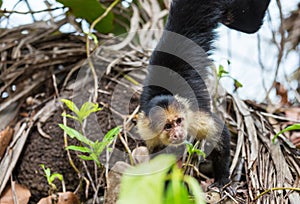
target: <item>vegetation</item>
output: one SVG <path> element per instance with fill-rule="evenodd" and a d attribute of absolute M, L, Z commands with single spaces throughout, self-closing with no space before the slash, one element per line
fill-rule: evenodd
<path fill-rule="evenodd" d="M 57 192 L 57 188 L 55 184 L 54 185 L 54 180 L 57 179 L 61 181 L 63 186 L 64 186 L 63 176 L 62 174 L 56 173 L 51 173 L 51 172 L 50 168 L 45 168 L 45 166 L 46 165 L 42 164 L 40 165 L 44 172 L 47 179 L 47 181 L 50 187 L 49 193 L 50 195 Z M 65 189 L 64 187 L 62 188 Z"/>
<path fill-rule="evenodd" d="M 0 81 L 0 138 L 11 138 L 6 146 L 0 139 L 0 148 L 7 149 L 0 162 L 0 195 L 15 179 L 31 191 L 31 203 L 37 203 L 40 198 L 46 196 L 48 188 L 52 194 L 67 189 L 78 195 L 82 202 L 98 203 L 106 199 L 108 186 L 119 182 L 110 174 L 116 171 L 101 163 L 100 155 L 104 155 L 106 160 L 111 159 L 111 155 L 119 151 L 133 160 L 135 148 L 145 145 L 136 137 L 134 128 L 138 109 L 137 102 L 150 53 L 149 49 L 159 38 L 167 14 L 168 4 L 167 0 L 100 1 L 94 0 L 18 1 L 10 8 L 3 7 L 11 0 L 0 0 L 1 46 Z M 205 202 L 210 203 L 227 200 L 237 203 L 261 202 L 294 203 L 299 201 L 299 188 L 295 188 L 300 177 L 299 172 L 300 127 L 299 66 L 291 63 L 299 54 L 299 8 L 292 8 L 289 13 L 284 13 L 287 2 L 276 1 L 265 20 L 268 36 L 260 33 L 252 37 L 256 40 L 252 47 L 257 50 L 257 56 L 253 53 L 249 59 L 244 59 L 239 54 L 247 51 L 231 45 L 228 49 L 233 51 L 226 57 L 230 70 L 220 64 L 215 72 L 217 91 L 224 81 L 229 80 L 237 94 L 243 95 L 250 90 L 265 94 L 264 99 L 257 101 L 243 100 L 231 93 L 213 96 L 215 107 L 220 107 L 220 113 L 225 119 L 231 131 L 232 156 L 231 173 L 234 186 L 237 190 L 237 195 L 233 198 L 226 194 L 215 201 L 206 198 Z M 183 169 L 178 168 L 175 157 L 164 155 L 155 158 L 148 163 L 129 168 L 123 175 L 121 181 L 119 202 L 124 203 L 204 203 L 206 187 L 212 182 L 207 176 L 200 174 L 194 155 L 207 157 L 200 149 L 199 143 L 193 144 L 187 143 L 187 156 L 182 159 Z M 71 113 L 67 114 L 60 102 L 61 98 L 77 98 L 69 93 L 84 82 L 77 80 L 78 73 L 86 66 L 88 66 L 89 82 L 93 81 L 93 87 L 85 90 L 84 102 L 79 108 L 70 100 L 61 100 Z M 239 58 L 245 66 L 239 67 L 243 74 L 250 67 L 259 69 L 254 81 L 261 81 L 261 88 L 253 83 L 249 86 L 246 80 L 233 74 L 234 65 Z M 90 139 L 84 130 L 87 125 L 93 126 L 89 120 L 92 115 L 96 117 L 104 133 L 100 139 Z M 120 109 L 116 110 L 111 104 L 112 97 L 116 97 Z M 123 86 L 125 91 L 116 96 L 114 89 L 119 86 Z M 130 96 L 131 107 L 125 107 L 123 98 Z M 38 3 L 47 6 L 42 10 L 31 9 Z M 105 67 L 103 78 L 98 78 L 99 67 Z M 17 25 L 14 16 L 18 16 L 25 25 Z M 78 123 L 80 128 L 71 128 L 70 121 Z M 227 33 L 228 41 L 237 35 Z M 71 139 L 75 139 L 75 144 L 69 144 Z M 257 57 L 258 64 L 252 64 Z M 62 187 L 56 184 L 62 182 Z M 275 20 L 281 21 L 276 25 Z M 219 104 L 226 103 L 226 107 Z M 116 38 L 120 34 L 125 34 Z"/>
<path fill-rule="evenodd" d="M 140 203 L 151 204 L 155 203 L 160 204 L 201 204 L 205 203 L 203 198 L 203 194 L 200 186 L 195 178 L 183 174 L 176 164 L 176 158 L 171 155 L 159 155 L 148 163 L 139 165 L 134 168 L 131 168 L 127 170 L 122 178 L 120 196 L 118 203 L 123 204 L 138 204 Z M 192 192 L 193 197 L 190 197 L 188 189 Z"/>
<path fill-rule="evenodd" d="M 89 155 L 78 155 L 81 159 L 86 160 L 93 160 L 100 168 L 101 164 L 99 158 L 104 149 L 114 140 L 119 133 L 121 129 L 119 126 L 109 131 L 103 138 L 101 142 L 97 140 L 94 142 L 78 131 L 63 124 L 59 124 L 59 127 L 65 131 L 70 137 L 78 140 L 81 144 L 87 146 L 80 146 L 70 145 L 65 148 L 68 150 L 73 150 L 81 153 L 85 153 Z M 90 102 L 86 102 L 82 105 L 80 109 L 77 108 L 76 104 L 69 100 L 63 99 L 62 100 L 68 107 L 72 111 L 77 115 L 75 116 L 64 113 L 62 115 L 80 122 L 81 125 L 83 130 L 83 122 L 90 114 L 101 110 L 98 105 Z"/>

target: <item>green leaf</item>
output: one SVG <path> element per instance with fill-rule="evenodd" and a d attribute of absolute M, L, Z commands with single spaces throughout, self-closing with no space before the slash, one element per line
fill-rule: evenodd
<path fill-rule="evenodd" d="M 95 104 L 91 102 L 85 102 L 81 107 L 77 115 L 78 115 L 78 117 L 81 123 L 83 122 L 83 120 L 87 118 L 91 113 L 96 112 L 102 109 L 98 107 L 98 104 Z"/>
<path fill-rule="evenodd" d="M 89 155 L 93 160 L 93 162 L 94 160 L 99 167 L 100 163 L 98 156 L 99 158 L 99 155 L 94 154 L 96 153 L 92 153 Z"/>
<path fill-rule="evenodd" d="M 114 21 L 114 23 L 113 30 L 111 32 L 115 34 L 115 36 L 123 35 L 124 37 L 124 33 L 126 33 L 129 31 L 126 29 L 130 27 L 130 21 L 129 19 L 125 17 L 123 13 L 114 13 L 114 18 L 119 20 L 117 21 L 119 22 Z"/>
<path fill-rule="evenodd" d="M 94 152 L 97 154 L 95 155 L 100 155 L 104 148 L 105 148 L 105 144 L 101 142 L 100 143 L 97 139 L 97 141 L 95 141 L 92 147 Z"/>
<path fill-rule="evenodd" d="M 100 155 L 107 145 L 109 145 L 115 138 L 119 133 L 121 131 L 121 127 L 119 126 L 118 126 L 114 128 L 107 132 L 107 133 L 104 137 L 102 141 L 103 142 L 96 141 L 93 146 L 94 152 L 98 155 Z"/>
<path fill-rule="evenodd" d="M 190 190 L 194 196 L 195 202 L 195 204 L 205 204 L 204 197 L 204 195 L 200 186 L 197 180 L 194 178 L 190 176 L 184 176 L 184 180 L 187 184 Z"/>
<path fill-rule="evenodd" d="M 44 164 L 39 165 L 41 166 L 44 171 L 45 174 L 48 180 L 49 176 L 50 178 L 51 172 L 50 168 L 45 168 Z"/>
<path fill-rule="evenodd" d="M 235 88 L 240 88 L 244 86 L 238 81 L 238 80 L 234 79 L 234 84 Z"/>
<path fill-rule="evenodd" d="M 183 182 L 183 174 L 177 166 L 174 166 L 171 173 L 171 181 L 168 186 L 166 195 L 166 199 L 164 203 L 169 204 L 183 204 L 181 203 L 188 204 L 192 204 L 191 200 L 189 198 L 189 194 L 187 189 Z"/>
<path fill-rule="evenodd" d="M 81 142 L 86 144 L 90 146 L 94 145 L 93 144 L 93 142 L 84 136 L 76 130 L 67 126 L 63 125 L 64 124 L 59 124 L 59 127 L 63 129 L 71 138 L 75 138 Z"/>
<path fill-rule="evenodd" d="M 56 178 L 60 180 L 61 182 L 63 180 L 63 176 L 61 174 L 57 173 L 53 173 L 50 177 L 49 179 L 52 184 L 53 182 Z"/>
<path fill-rule="evenodd" d="M 122 127 L 118 126 L 112 129 L 107 132 L 103 139 L 103 142 L 108 142 L 108 143 L 112 141 L 114 138 L 115 140 L 116 135 L 118 135 L 120 133 L 121 129 L 121 128 Z"/>
<path fill-rule="evenodd" d="M 74 14 L 77 17 L 85 19 L 85 20 L 91 24 L 94 21 L 105 12 L 106 8 L 101 4 L 100 4 L 98 0 L 57 0 L 65 6 L 70 8 L 70 12 Z M 107 16 L 100 21 L 95 27 L 96 30 L 102 33 L 107 33 L 111 31 L 113 27 L 113 13 L 109 12 Z"/>
<path fill-rule="evenodd" d="M 79 121 L 79 118 L 75 116 L 69 114 L 63 113 L 62 114 L 63 118 L 64 116 L 70 118 L 74 119 L 75 120 Z"/>
<path fill-rule="evenodd" d="M 51 172 L 50 168 L 45 168 L 44 164 L 42 164 L 40 165 L 44 172 L 48 183 L 50 185 L 52 183 L 50 179 L 51 173 Z"/>
<path fill-rule="evenodd" d="M 218 74 L 217 73 L 218 77 L 219 78 L 223 77 L 224 74 L 228 74 L 229 72 L 226 71 L 222 65 L 219 65 Z"/>
<path fill-rule="evenodd" d="M 187 141 L 185 141 L 186 146 L 187 150 L 190 155 L 192 154 L 193 146 L 193 144 Z"/>
<path fill-rule="evenodd" d="M 205 159 L 206 155 L 205 152 L 201 151 L 203 150 L 198 149 L 194 149 L 193 152 L 200 156 L 203 156 Z"/>
<path fill-rule="evenodd" d="M 144 163 L 137 166 L 133 168 L 129 168 L 124 174 L 121 181 L 120 194 L 117 204 L 142 204 L 163 204 L 163 197 L 165 185 L 165 179 L 168 172 L 175 163 L 177 159 L 172 155 L 159 155 L 152 160 L 148 163 Z"/>
<path fill-rule="evenodd" d="M 66 104 L 67 107 L 77 115 L 78 115 L 79 110 L 75 103 L 74 104 L 71 100 L 65 99 L 61 99 L 62 102 Z"/>
<path fill-rule="evenodd" d="M 0 9 L 1 7 L 3 2 L 4 1 L 0 0 Z M 0 16 L 1 16 L 1 15 L 0 14 Z"/>
<path fill-rule="evenodd" d="M 91 160 L 89 161 L 95 160 L 90 156 L 82 155 L 78 155 L 78 157 L 84 160 L 89 160 L 87 161 Z"/>
<path fill-rule="evenodd" d="M 193 204 L 189 197 L 188 191 L 184 185 L 181 181 L 175 181 L 177 182 L 172 181 L 169 185 L 167 189 L 166 196 L 164 203 L 165 204 L 183 204 L 181 203 L 188 204 Z"/>
<path fill-rule="evenodd" d="M 92 152 L 91 149 L 90 149 L 87 147 L 78 146 L 70 145 L 71 146 L 67 146 L 66 149 L 71 150 L 72 150 L 84 153 L 91 153 Z"/>
<path fill-rule="evenodd" d="M 194 196 L 195 202 L 197 204 L 205 204 L 204 195 L 205 197 L 205 195 L 202 190 L 197 180 L 194 178 L 190 176 L 186 176 L 185 175 L 184 180 L 187 184 L 190 190 Z"/>
<path fill-rule="evenodd" d="M 272 142 L 275 143 L 275 141 L 279 135 L 287 131 L 300 130 L 300 124 L 296 124 L 289 126 L 284 129 L 276 134 L 272 139 Z"/>

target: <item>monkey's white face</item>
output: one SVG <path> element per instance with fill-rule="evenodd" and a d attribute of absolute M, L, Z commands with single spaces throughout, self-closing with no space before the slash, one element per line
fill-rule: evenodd
<path fill-rule="evenodd" d="M 139 116 L 138 125 L 137 123 L 139 133 L 146 142 L 147 146 L 151 150 L 156 147 L 161 145 L 168 146 L 168 145 L 177 146 L 183 143 L 187 138 L 189 127 L 190 120 L 188 116 L 189 110 L 189 105 L 187 100 L 176 97 L 175 98 L 174 102 L 165 106 L 156 106 L 150 109 L 148 116 L 142 111 Z"/>
<path fill-rule="evenodd" d="M 166 145 L 177 145 L 181 144 L 186 140 L 187 136 L 187 129 L 185 123 L 185 118 L 181 116 L 177 116 L 174 118 L 170 119 L 168 118 L 161 133 L 159 137 L 163 144 Z"/>
<path fill-rule="evenodd" d="M 177 145 L 181 144 L 186 140 L 188 133 L 187 107 L 179 101 L 175 99 L 174 103 L 170 104 L 166 107 L 161 107 L 157 106 L 151 109 L 149 116 L 150 123 L 150 127 L 153 132 L 153 136 L 159 140 L 161 144 L 168 145 Z"/>

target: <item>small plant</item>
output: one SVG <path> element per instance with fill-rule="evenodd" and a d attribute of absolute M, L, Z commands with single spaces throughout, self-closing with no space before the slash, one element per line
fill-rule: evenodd
<path fill-rule="evenodd" d="M 43 170 L 46 177 L 48 183 L 50 187 L 50 194 L 51 194 L 57 191 L 57 188 L 55 184 L 53 183 L 55 179 L 59 179 L 62 183 L 63 188 L 64 190 L 64 185 L 63 176 L 61 174 L 57 173 L 55 173 L 51 174 L 51 172 L 50 168 L 45 168 L 45 166 L 46 165 L 42 164 L 40 165 Z"/>
<path fill-rule="evenodd" d="M 120 196 L 117 204 L 139 204 L 141 203 L 146 204 L 195 204 L 200 204 L 204 203 L 201 187 L 195 178 L 183 174 L 176 164 L 176 158 L 172 155 L 159 155 L 153 159 L 148 163 L 144 163 L 132 168 L 128 169 L 124 174 L 121 181 Z M 189 189 L 192 194 L 190 196 Z"/>
<path fill-rule="evenodd" d="M 100 155 L 107 145 L 108 145 L 113 141 L 120 131 L 121 127 L 117 127 L 112 129 L 106 134 L 101 142 L 97 140 L 94 142 L 90 140 L 79 132 L 74 129 L 69 127 L 62 124 L 59 124 L 60 128 L 62 128 L 71 138 L 75 138 L 79 141 L 88 146 L 77 146 L 73 145 L 67 146 L 67 149 L 70 150 L 78 151 L 79 152 L 89 154 L 87 155 L 78 155 L 81 159 L 86 160 L 93 160 L 98 166 L 102 166 L 101 165 L 99 158 Z"/>
<path fill-rule="evenodd" d="M 186 141 L 186 143 L 185 141 L 187 151 L 189 155 L 198 154 L 196 155 L 203 156 L 205 159 L 206 155 L 201 149 L 198 149 L 199 141 L 196 142 L 194 146 L 192 143 Z"/>
<path fill-rule="evenodd" d="M 206 154 L 200 149 L 198 149 L 199 141 L 197 141 L 194 145 L 191 143 L 187 141 L 185 141 L 187 151 L 188 155 L 187 161 L 184 166 L 185 166 L 185 172 L 187 168 L 190 165 L 191 161 L 193 155 L 196 154 L 199 156 L 201 156 L 205 158 L 206 156 Z"/>
<path fill-rule="evenodd" d="M 235 89 L 235 91 L 239 88 L 243 87 L 243 85 L 236 79 L 229 75 L 229 72 L 225 70 L 223 65 L 219 65 L 217 72 L 217 77 L 219 81 L 222 78 L 227 77 L 233 80 Z M 230 61 L 227 61 L 228 65 L 230 65 Z"/>
<path fill-rule="evenodd" d="M 72 150 L 80 152 L 85 154 L 78 155 L 81 159 L 86 160 L 94 160 L 97 166 L 101 166 L 99 158 L 100 155 L 103 151 L 115 138 L 119 133 L 122 127 L 116 127 L 112 129 L 106 134 L 101 142 L 97 140 L 94 142 L 89 139 L 81 133 L 74 129 L 63 124 L 59 124 L 59 127 L 64 130 L 67 134 L 69 136 L 76 139 L 86 146 L 79 146 L 71 145 L 66 147 L 67 150 Z M 80 125 L 82 126 L 85 119 L 91 114 L 101 110 L 98 105 L 91 102 L 86 102 L 82 105 L 80 109 L 72 101 L 65 99 L 61 99 L 67 106 L 76 116 L 64 113 L 61 115 L 79 121 Z"/>
<path fill-rule="evenodd" d="M 230 75 L 228 71 L 226 71 L 223 65 L 219 65 L 218 69 L 214 69 L 216 76 L 217 80 L 216 81 L 215 90 L 215 94 L 213 100 L 213 107 L 216 108 L 217 106 L 218 93 L 219 85 L 221 79 L 227 77 L 233 80 L 235 89 L 233 90 L 235 91 L 239 88 L 243 87 L 243 85 L 236 79 L 231 76 Z M 230 65 L 230 61 L 228 59 L 227 61 L 227 65 Z"/>
<path fill-rule="evenodd" d="M 275 143 L 275 141 L 279 135 L 287 131 L 300 130 L 300 124 L 295 124 L 290 126 L 289 126 L 279 132 L 272 138 L 272 142 Z"/>

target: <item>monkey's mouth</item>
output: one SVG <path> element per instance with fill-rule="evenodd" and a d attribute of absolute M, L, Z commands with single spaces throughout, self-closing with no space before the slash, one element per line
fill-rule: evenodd
<path fill-rule="evenodd" d="M 187 140 L 183 139 L 181 140 L 177 140 L 173 141 L 175 140 L 171 141 L 170 145 L 175 146 L 179 146 L 186 143 L 184 142 Z"/>

